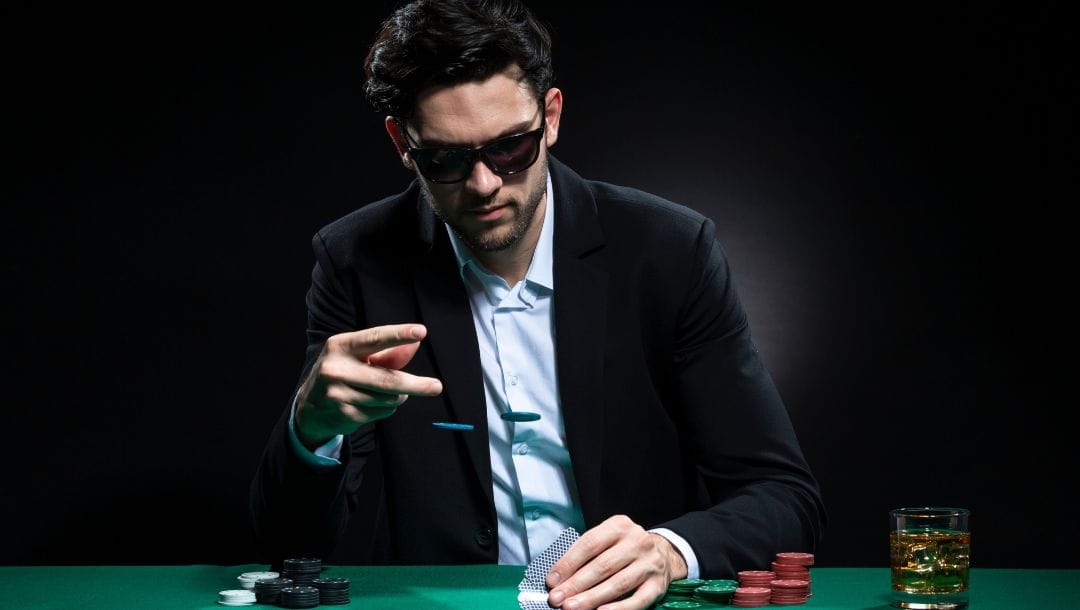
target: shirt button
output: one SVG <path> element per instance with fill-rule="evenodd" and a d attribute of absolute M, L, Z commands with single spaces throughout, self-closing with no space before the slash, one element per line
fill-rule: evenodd
<path fill-rule="evenodd" d="M 482 528 L 474 531 L 474 539 L 478 546 L 485 548 L 491 547 L 494 541 L 494 534 L 491 529 L 486 528 Z"/>
<path fill-rule="evenodd" d="M 540 518 L 541 514 L 539 510 L 534 510 L 530 512 L 530 518 L 534 520 L 538 520 Z"/>
<path fill-rule="evenodd" d="M 526 455 L 529 451 L 529 447 L 526 443 L 522 443 L 518 445 L 516 452 L 520 455 Z"/>

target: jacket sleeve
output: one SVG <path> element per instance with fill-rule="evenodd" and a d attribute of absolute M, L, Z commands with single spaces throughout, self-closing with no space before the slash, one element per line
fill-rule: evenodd
<path fill-rule="evenodd" d="M 680 309 L 672 357 L 675 394 L 683 434 L 712 506 L 705 510 L 690 512 L 661 525 L 684 537 L 696 553 L 703 577 L 731 577 L 739 569 L 768 569 L 774 554 L 780 551 L 813 551 L 821 537 L 826 518 L 817 482 L 805 460 L 785 406 L 752 341 L 747 317 L 738 297 L 724 253 L 716 240 L 712 221 L 704 220 L 696 241 L 693 274 Z"/>

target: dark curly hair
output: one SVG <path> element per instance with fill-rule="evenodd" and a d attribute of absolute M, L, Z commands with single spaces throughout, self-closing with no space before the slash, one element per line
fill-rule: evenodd
<path fill-rule="evenodd" d="M 539 101 L 552 84 L 551 37 L 547 29 L 524 4 L 516 0 L 415 0 L 394 12 L 382 25 L 365 59 L 365 95 L 376 111 L 398 117 L 411 117 L 418 93 L 432 86 L 447 86 L 483 80 L 515 64 L 523 70 L 523 78 Z"/>

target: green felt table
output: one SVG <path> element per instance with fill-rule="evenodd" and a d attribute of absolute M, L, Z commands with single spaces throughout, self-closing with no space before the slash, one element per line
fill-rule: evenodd
<path fill-rule="evenodd" d="M 211 565 L 187 565 L 179 566 L 72 566 L 0 567 L 0 609 L 86 609 L 219 610 L 224 607 L 216 603 L 218 590 L 239 588 L 236 577 L 243 572 L 267 570 L 266 565 L 215 566 Z M 351 608 L 367 610 L 452 610 L 516 610 L 517 585 L 523 575 L 523 567 L 487 565 L 459 566 L 330 566 L 326 567 L 322 575 L 351 578 L 351 604 L 319 608 Z M 1080 609 L 1080 570 L 973 569 L 970 610 Z M 813 594 L 804 608 L 843 610 L 883 610 L 888 608 L 888 570 L 884 568 L 834 568 L 816 567 L 812 569 Z"/>

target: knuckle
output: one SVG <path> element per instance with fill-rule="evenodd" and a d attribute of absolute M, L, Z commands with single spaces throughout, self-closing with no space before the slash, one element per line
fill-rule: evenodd
<path fill-rule="evenodd" d="M 380 388 L 393 388 L 397 379 L 395 372 L 388 369 L 375 367 L 373 379 L 374 383 Z"/>
<path fill-rule="evenodd" d="M 599 576 L 605 580 L 607 580 L 612 577 L 615 572 L 616 567 L 611 560 L 601 555 L 593 560 L 593 566 Z"/>
<path fill-rule="evenodd" d="M 348 342 L 347 334 L 341 333 L 342 334 L 331 335 L 326 341 L 324 346 L 323 353 L 342 351 L 347 346 Z"/>
<path fill-rule="evenodd" d="M 327 358 L 322 361 L 319 366 L 319 375 L 325 378 L 336 379 L 340 378 L 341 373 L 339 361 L 333 358 Z"/>
<path fill-rule="evenodd" d="M 338 383 L 334 383 L 327 386 L 325 393 L 325 397 L 335 403 L 340 404 L 346 403 L 351 393 L 345 385 Z"/>
<path fill-rule="evenodd" d="M 629 575 L 622 571 L 612 576 L 609 581 L 615 592 L 620 595 L 635 588 L 636 583 L 631 579 Z"/>
<path fill-rule="evenodd" d="M 365 337 L 369 343 L 376 344 L 380 343 L 383 339 L 383 329 L 378 327 L 375 328 L 368 329 L 367 337 Z"/>

